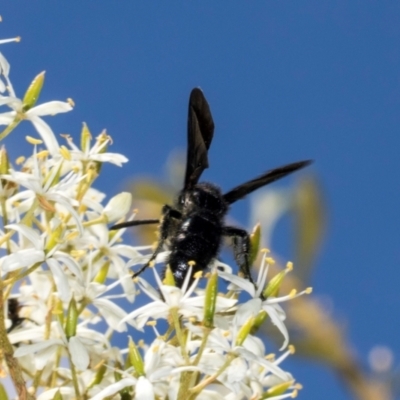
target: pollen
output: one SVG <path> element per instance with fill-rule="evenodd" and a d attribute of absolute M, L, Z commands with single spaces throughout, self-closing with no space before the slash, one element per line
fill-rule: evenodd
<path fill-rule="evenodd" d="M 270 252 L 270 250 L 266 248 L 262 248 L 264 249 L 261 249 L 261 253 L 269 254 Z"/>
<path fill-rule="evenodd" d="M 188 265 L 194 267 L 196 264 L 197 263 L 193 260 L 190 260 L 188 263 Z"/>
<path fill-rule="evenodd" d="M 72 257 L 76 259 L 80 259 L 86 255 L 86 251 L 84 250 L 71 250 L 71 252 L 70 253 Z M 69 238 L 68 240 L 70 240 Z M 67 236 L 68 238 L 68 235 Z"/>
<path fill-rule="evenodd" d="M 287 262 L 286 267 L 286 268 L 288 271 L 292 271 L 293 269 L 293 262 Z"/>
<path fill-rule="evenodd" d="M 294 354 L 295 352 L 295 347 L 294 345 L 290 345 L 289 344 L 288 349 L 290 353 L 290 354 Z"/>
<path fill-rule="evenodd" d="M 29 143 L 33 145 L 35 145 L 42 144 L 43 142 L 42 140 L 35 138 L 34 138 L 30 136 L 26 136 L 25 138 L 28 142 Z"/>
<path fill-rule="evenodd" d="M 203 274 L 203 271 L 198 271 L 193 275 L 195 279 L 198 279 L 202 278 Z"/>
<path fill-rule="evenodd" d="M 311 294 L 313 290 L 313 288 L 311 287 L 309 287 L 305 289 L 305 293 L 307 294 Z"/>
<path fill-rule="evenodd" d="M 149 321 L 145 324 L 148 326 L 152 326 L 153 327 L 157 325 L 157 321 L 153 320 L 155 321 Z"/>
<path fill-rule="evenodd" d="M 275 262 L 274 258 L 270 257 L 267 257 L 266 260 L 267 263 L 271 265 L 274 265 L 275 263 Z"/>
<path fill-rule="evenodd" d="M 290 293 L 289 292 L 289 297 L 293 298 L 294 297 L 296 296 L 297 292 L 297 290 L 296 289 L 292 289 Z"/>
<path fill-rule="evenodd" d="M 300 390 L 304 388 L 303 387 L 300 383 L 296 383 L 294 386 L 294 387 L 296 390 Z"/>
<path fill-rule="evenodd" d="M 36 154 L 36 157 L 39 159 L 44 159 L 48 157 L 49 153 L 49 151 L 47 150 L 43 150 Z"/>
<path fill-rule="evenodd" d="M 73 108 L 75 105 L 75 103 L 72 98 L 67 98 L 67 103 L 71 105 Z"/>
<path fill-rule="evenodd" d="M 20 165 L 25 161 L 25 157 L 23 156 L 21 156 L 16 159 L 16 164 L 19 165 Z"/>
<path fill-rule="evenodd" d="M 274 362 L 272 361 L 274 361 L 276 357 L 274 353 L 269 353 L 271 354 L 265 355 L 265 359 L 268 361 Z"/>

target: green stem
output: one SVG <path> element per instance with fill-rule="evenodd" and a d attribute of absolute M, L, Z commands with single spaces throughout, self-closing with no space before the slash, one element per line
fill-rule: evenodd
<path fill-rule="evenodd" d="M 23 272 L 8 279 L 3 281 L 3 284 L 4 286 L 9 285 L 13 285 L 18 281 L 29 275 L 29 274 L 35 270 L 41 265 L 42 265 L 42 262 L 38 262 L 34 264 L 34 265 Z"/>
<path fill-rule="evenodd" d="M 193 365 L 198 365 L 198 362 L 199 364 L 203 352 L 206 347 L 208 337 L 211 331 L 208 329 L 207 329 L 203 336 L 201 345 L 200 345 L 198 353 L 193 363 Z"/>
<path fill-rule="evenodd" d="M 3 132 L 0 133 L 0 141 L 2 140 L 10 134 L 22 120 L 20 117 L 16 117 L 13 122 L 4 129 Z"/>
<path fill-rule="evenodd" d="M 180 321 L 178 311 L 178 309 L 174 307 L 170 309 L 170 316 L 171 314 L 178 341 L 180 345 L 182 355 L 189 366 L 190 361 L 185 347 L 185 342 L 183 333 L 181 329 Z"/>
<path fill-rule="evenodd" d="M 3 225 L 4 227 L 8 225 L 8 219 L 6 207 L 6 200 L 3 196 L 1 199 L 1 207 L 3 218 Z M 10 243 L 9 238 L 6 243 L 7 253 L 8 254 L 12 253 L 11 252 L 10 247 Z M 6 235 L 9 231 L 8 228 L 5 228 L 5 231 Z"/>
<path fill-rule="evenodd" d="M 78 381 L 77 375 L 74 364 L 73 364 L 71 356 L 69 352 L 68 350 L 68 352 L 69 360 L 70 364 L 72 379 L 73 384 L 76 395 L 76 399 L 80 400 L 81 398 Z"/>
<path fill-rule="evenodd" d="M 231 354 L 229 354 L 225 362 L 218 371 L 214 374 L 205 379 L 200 383 L 194 387 L 190 389 L 191 395 L 186 399 L 190 400 L 194 399 L 206 386 L 214 382 L 226 369 L 231 363 L 235 356 Z"/>

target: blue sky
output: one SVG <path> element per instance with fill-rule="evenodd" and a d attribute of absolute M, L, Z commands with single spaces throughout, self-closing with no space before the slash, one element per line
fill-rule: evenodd
<path fill-rule="evenodd" d="M 1 38 L 22 35 L 22 43 L 3 45 L 1 49 L 12 65 L 11 78 L 20 96 L 36 74 L 46 69 L 46 80 L 41 101 L 73 98 L 77 106 L 72 113 L 56 116 L 50 122 L 54 130 L 77 136 L 84 120 L 95 134 L 105 127 L 114 140 L 113 151 L 125 153 L 131 162 L 121 170 L 109 165 L 100 183 L 102 189 L 115 194 L 133 174 L 149 174 L 163 179 L 163 166 L 171 150 L 186 147 L 185 129 L 188 96 L 192 87 L 201 86 L 210 102 L 216 125 L 216 133 L 210 152 L 211 167 L 203 177 L 228 189 L 270 168 L 301 159 L 314 158 L 313 170 L 321 183 L 329 212 L 328 233 L 312 279 L 315 295 L 330 296 L 334 304 L 333 314 L 344 322 L 355 351 L 364 363 L 371 347 L 379 344 L 391 347 L 399 365 L 400 275 L 400 192 L 397 175 L 400 170 L 400 46 L 400 2 L 299 0 L 295 1 L 213 2 L 209 1 L 143 2 L 114 1 L 80 2 L 76 1 L 6 2 L 0 10 L 3 21 L 0 25 Z M 351 399 L 331 374 L 320 366 L 296 361 L 288 365 L 304 387 L 301 396 L 308 399 Z M 248 201 L 233 207 L 232 214 L 245 225 L 248 218 Z M 20 141 L 13 139 L 10 150 L 15 158 L 21 151 Z"/>

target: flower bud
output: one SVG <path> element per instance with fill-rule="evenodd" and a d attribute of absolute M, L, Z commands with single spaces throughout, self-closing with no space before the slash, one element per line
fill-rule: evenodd
<path fill-rule="evenodd" d="M 213 272 L 208 280 L 205 294 L 204 317 L 203 323 L 205 327 L 209 328 L 213 328 L 213 320 L 215 313 L 216 305 L 218 290 L 218 274 L 215 272 Z"/>
<path fill-rule="evenodd" d="M 130 336 L 129 341 L 129 352 L 128 352 L 131 365 L 134 367 L 136 372 L 138 376 L 144 376 L 145 374 L 144 367 L 144 363 L 141 355 L 135 343 Z"/>
<path fill-rule="evenodd" d="M 253 230 L 250 236 L 250 246 L 249 263 L 250 267 L 253 264 L 257 257 L 260 245 L 261 233 L 261 227 L 260 223 L 257 223 L 253 229 Z"/>
<path fill-rule="evenodd" d="M 276 275 L 269 281 L 267 286 L 263 292 L 264 299 L 272 296 L 274 297 L 278 296 L 280 287 L 287 272 L 286 270 L 283 270 Z"/>
<path fill-rule="evenodd" d="M 176 284 L 174 276 L 171 270 L 169 265 L 167 265 L 167 267 L 165 271 L 165 276 L 163 282 L 165 285 L 172 286 L 176 286 Z"/>
<path fill-rule="evenodd" d="M 45 71 L 42 72 L 36 76 L 28 88 L 25 94 L 22 103 L 23 101 L 23 111 L 27 111 L 33 107 L 36 103 L 38 99 L 43 86 L 44 81 Z"/>
<path fill-rule="evenodd" d="M 88 127 L 86 123 L 83 123 L 82 129 L 81 132 L 81 151 L 85 153 L 87 149 L 90 149 L 90 146 L 92 137 Z"/>
<path fill-rule="evenodd" d="M 104 209 L 103 214 L 107 219 L 108 222 L 113 222 L 118 220 L 123 217 L 127 214 L 131 207 L 132 199 L 132 195 L 127 192 L 123 192 L 110 199 L 110 200 Z"/>
<path fill-rule="evenodd" d="M 65 333 L 68 340 L 69 339 L 76 335 L 76 331 L 78 320 L 78 312 L 75 299 L 72 297 L 71 301 L 70 301 L 67 313 L 67 317 L 65 329 Z"/>
<path fill-rule="evenodd" d="M 250 317 L 240 329 L 237 335 L 236 342 L 236 346 L 241 346 L 244 342 L 247 337 L 251 331 L 255 322 L 255 317 Z"/>
<path fill-rule="evenodd" d="M 262 398 L 269 399 L 267 398 L 278 396 L 283 394 L 293 385 L 293 381 L 288 381 L 286 382 L 280 383 L 268 389 L 265 394 L 265 395 L 267 395 Z"/>

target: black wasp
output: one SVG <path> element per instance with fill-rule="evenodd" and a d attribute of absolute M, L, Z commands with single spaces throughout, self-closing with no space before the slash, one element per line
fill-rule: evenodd
<path fill-rule="evenodd" d="M 134 273 L 133 277 L 137 276 L 146 269 L 166 244 L 171 251 L 167 263 L 170 267 L 175 279 L 176 285 L 181 288 L 189 267 L 189 262 L 194 261 L 193 273 L 206 269 L 210 262 L 217 257 L 223 237 L 229 237 L 233 239 L 233 245 L 234 257 L 242 274 L 252 282 L 249 263 L 250 241 L 248 232 L 240 228 L 224 225 L 224 218 L 228 211 L 230 205 L 254 191 L 310 164 L 309 160 L 289 164 L 269 171 L 254 179 L 242 184 L 223 194 L 218 186 L 207 182 L 198 183 L 202 173 L 208 166 L 208 151 L 214 134 L 214 124 L 208 103 L 200 89 L 196 88 L 191 91 L 189 102 L 187 135 L 188 141 L 186 169 L 183 188 L 173 206 L 164 205 L 162 209 L 162 220 L 155 219 L 129 221 L 115 225 L 110 229 L 119 229 L 125 227 L 160 223 L 159 231 L 159 240 L 156 248 L 149 260 L 140 270 Z"/>

